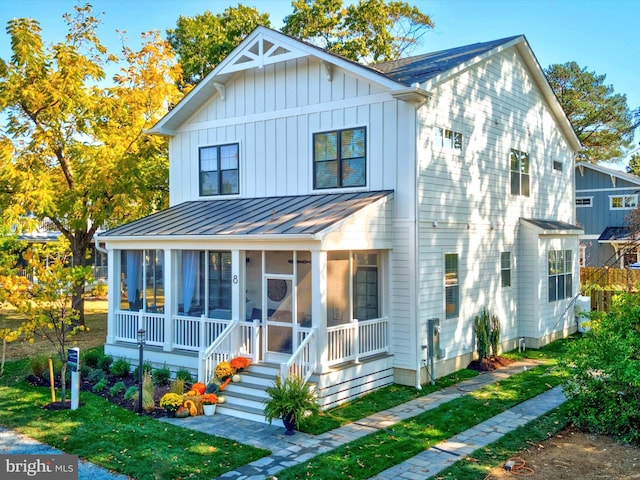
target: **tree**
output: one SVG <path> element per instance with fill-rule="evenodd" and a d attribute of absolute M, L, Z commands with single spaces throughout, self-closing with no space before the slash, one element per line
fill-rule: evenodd
<path fill-rule="evenodd" d="M 627 172 L 635 175 L 639 175 L 640 177 L 640 153 L 636 153 L 631 156 L 627 169 Z"/>
<path fill-rule="evenodd" d="M 586 160 L 592 162 L 615 159 L 621 157 L 632 140 L 633 134 L 633 117 L 627 105 L 626 95 L 616 94 L 612 86 L 603 84 L 607 76 L 597 74 L 579 66 L 575 61 L 566 63 L 550 65 L 544 72 L 564 111 L 571 122 L 577 136 L 585 148 L 583 153 Z"/>
<path fill-rule="evenodd" d="M 418 8 L 401 1 L 369 0 L 360 0 L 344 7 L 342 0 L 295 0 L 291 3 L 295 11 L 284 19 L 283 33 L 305 40 L 332 52 L 363 63 L 374 63 L 382 61 L 395 60 L 409 54 L 412 48 L 416 46 L 420 39 L 434 24 L 428 15 L 422 13 Z"/>
<path fill-rule="evenodd" d="M 0 227 L 0 309 L 6 304 L 6 296 L 2 284 L 1 276 L 6 275 L 15 275 L 16 268 L 15 267 L 21 251 L 24 250 L 24 243 L 20 241 L 6 229 Z M 6 354 L 6 348 L 8 343 L 17 339 L 19 335 L 19 328 L 0 327 L 0 338 L 2 342 L 0 357 L 0 376 L 3 376 Z"/>
<path fill-rule="evenodd" d="M 238 43 L 259 25 L 270 27 L 269 14 L 260 14 L 257 9 L 238 4 L 238 6 L 225 9 L 223 13 L 215 15 L 208 11 L 194 17 L 179 17 L 176 28 L 167 30 L 168 41 L 178 56 L 183 70 L 185 83 L 193 85 L 199 82 L 203 78 L 236 47 Z"/>
<path fill-rule="evenodd" d="M 79 311 L 73 308 L 72 299 L 78 286 L 82 287 L 86 282 L 91 280 L 91 269 L 87 266 L 70 266 L 71 256 L 69 246 L 65 239 L 51 244 L 38 244 L 26 250 L 24 257 L 30 270 L 34 272 L 34 282 L 23 276 L 11 275 L 0 275 L 0 282 L 5 300 L 26 316 L 26 320 L 17 331 L 32 343 L 35 337 L 41 337 L 49 341 L 54 347 L 62 365 L 61 372 L 61 398 L 64 403 L 66 396 L 66 384 L 67 348 L 71 337 L 84 327 L 78 325 Z"/>
<path fill-rule="evenodd" d="M 0 133 L 0 196 L 1 220 L 7 225 L 23 225 L 28 213 L 40 221 L 49 219 L 69 242 L 74 267 L 87 265 L 89 247 L 98 228 L 106 228 L 139 218 L 165 206 L 167 202 L 168 174 L 166 139 L 144 134 L 181 96 L 177 86 L 181 73 L 169 45 L 161 40 L 157 32 L 142 34 L 142 47 L 137 52 L 125 46 L 120 57 L 109 53 L 96 36 L 98 21 L 91 13 L 91 5 L 75 7 L 75 15 L 64 15 L 69 31 L 64 42 L 44 46 L 38 21 L 31 19 L 15 19 L 8 22 L 7 30 L 11 38 L 12 55 L 10 60 L 0 59 L 0 109 L 8 121 Z M 101 86 L 105 77 L 105 67 L 120 61 L 121 67 L 109 86 Z M 83 324 L 83 287 L 77 284 L 73 304 Z"/>

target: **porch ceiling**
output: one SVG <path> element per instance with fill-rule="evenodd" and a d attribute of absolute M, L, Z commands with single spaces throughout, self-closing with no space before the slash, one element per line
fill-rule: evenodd
<path fill-rule="evenodd" d="M 238 236 L 299 235 L 303 237 L 313 236 L 354 214 L 363 208 L 390 195 L 394 191 L 375 191 L 312 195 L 254 198 L 240 198 L 220 200 L 203 200 L 186 202 L 149 216 L 99 234 L 103 240 L 111 240 L 121 238 L 167 237 L 204 236 Z"/>

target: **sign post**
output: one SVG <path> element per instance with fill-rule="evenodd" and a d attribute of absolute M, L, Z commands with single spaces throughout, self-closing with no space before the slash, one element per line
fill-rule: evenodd
<path fill-rule="evenodd" d="M 79 389 L 80 385 L 79 378 L 80 363 L 79 358 L 79 348 L 75 347 L 68 349 L 67 365 L 71 372 L 71 410 L 75 410 L 78 409 L 79 403 Z"/>

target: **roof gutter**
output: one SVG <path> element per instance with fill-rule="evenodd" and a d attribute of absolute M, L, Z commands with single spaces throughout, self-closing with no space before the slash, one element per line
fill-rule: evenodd
<path fill-rule="evenodd" d="M 133 241 L 146 242 L 151 241 L 155 242 L 162 241 L 239 241 L 258 242 L 268 240 L 287 240 L 291 241 L 298 240 L 320 240 L 317 234 L 263 234 L 261 235 L 143 235 L 129 236 L 121 235 L 105 236 L 102 240 L 106 242 L 112 241 L 121 242 L 129 242 Z"/>

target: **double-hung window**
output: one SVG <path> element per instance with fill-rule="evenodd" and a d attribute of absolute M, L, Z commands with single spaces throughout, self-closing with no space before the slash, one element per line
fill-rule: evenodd
<path fill-rule="evenodd" d="M 550 250 L 548 253 L 548 298 L 550 302 L 572 297 L 573 287 L 572 281 L 573 277 L 573 271 L 572 250 Z"/>
<path fill-rule="evenodd" d="M 633 194 L 631 195 L 624 195 L 610 196 L 610 210 L 618 210 L 633 209 L 638 206 L 638 194 Z"/>
<path fill-rule="evenodd" d="M 239 193 L 239 144 L 235 144 L 201 147 L 199 150 L 199 169 L 200 173 L 199 184 L 201 196 L 228 195 Z"/>
<path fill-rule="evenodd" d="M 507 287 L 511 286 L 511 252 L 501 252 L 501 287 Z"/>
<path fill-rule="evenodd" d="M 529 154 L 512 148 L 510 155 L 511 195 L 517 195 L 528 196 L 530 195 Z"/>
<path fill-rule="evenodd" d="M 313 171 L 314 189 L 321 189 L 347 187 L 357 187 L 366 185 L 366 131 L 364 127 L 319 133 L 314 134 L 313 142 L 314 146 Z"/>

